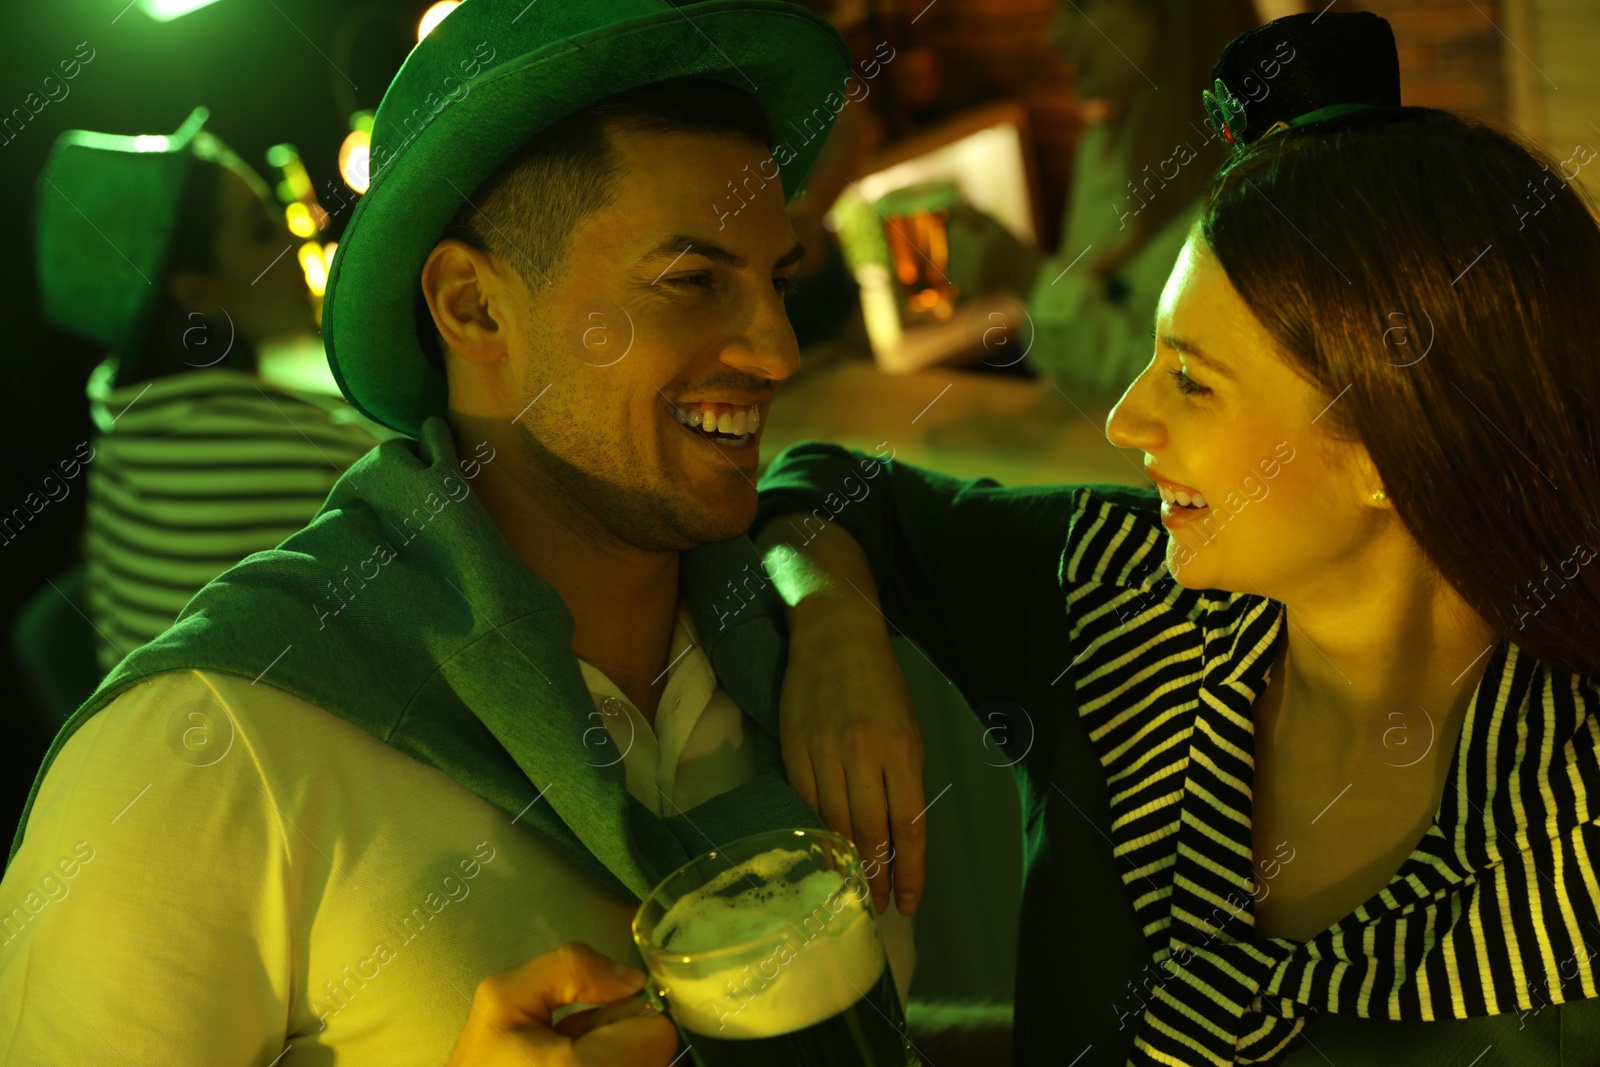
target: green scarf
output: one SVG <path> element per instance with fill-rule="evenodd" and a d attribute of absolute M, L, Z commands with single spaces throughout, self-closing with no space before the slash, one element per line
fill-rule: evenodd
<path fill-rule="evenodd" d="M 274 686 L 360 727 L 391 746 L 445 773 L 528 828 L 621 894 L 641 899 L 668 873 L 707 850 L 764 830 L 823 825 L 814 811 L 786 783 L 778 740 L 777 703 L 787 653 L 773 591 L 760 577 L 759 554 L 746 536 L 685 551 L 680 558 L 680 591 L 722 687 L 756 724 L 757 775 L 750 782 L 663 820 L 627 792 L 621 760 L 604 761 L 594 747 L 594 705 L 571 647 L 574 620 L 553 587 L 524 568 L 468 485 L 494 453 L 462 459 L 444 417 L 426 420 L 418 437 L 384 441 L 349 468 L 310 523 L 273 549 L 252 554 L 199 591 L 168 630 L 126 656 L 59 731 L 36 778 L 9 855 L 16 856 L 41 782 L 57 754 L 79 727 L 124 690 L 162 673 L 190 668 L 232 673 Z"/>

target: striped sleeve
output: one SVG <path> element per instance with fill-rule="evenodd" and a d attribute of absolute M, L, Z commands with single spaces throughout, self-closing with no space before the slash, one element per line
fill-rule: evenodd
<path fill-rule="evenodd" d="M 273 548 L 318 513 L 336 480 L 378 440 L 359 425 L 340 419 L 337 410 L 233 370 L 212 369 L 127 385 L 94 399 L 98 433 L 88 468 L 85 532 L 86 594 L 96 631 L 100 666 L 108 671 L 123 655 L 161 633 L 202 586 L 251 553 Z"/>

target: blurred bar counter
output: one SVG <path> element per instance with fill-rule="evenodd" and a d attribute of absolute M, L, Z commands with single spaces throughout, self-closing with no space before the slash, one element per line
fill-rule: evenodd
<path fill-rule="evenodd" d="M 1103 434 L 1109 407 L 1103 400 L 1093 404 L 1068 397 L 1046 380 L 942 366 L 905 375 L 884 374 L 865 354 L 865 345 L 848 338 L 817 343 L 803 351 L 801 370 L 778 387 L 761 441 L 763 469 L 783 449 L 802 440 L 832 441 L 873 454 L 885 441 L 896 458 L 965 478 L 987 476 L 1003 484 L 1109 483 L 1146 486 L 1140 451 L 1115 448 Z"/>

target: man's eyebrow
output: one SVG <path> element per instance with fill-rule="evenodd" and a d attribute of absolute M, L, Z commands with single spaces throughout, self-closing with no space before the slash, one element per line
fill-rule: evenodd
<path fill-rule="evenodd" d="M 743 257 L 709 239 L 692 235 L 676 234 L 665 238 L 638 259 L 635 265 L 644 265 L 653 260 L 668 258 L 675 259 L 691 253 L 734 268 L 742 268 L 748 265 Z M 774 268 L 786 267 L 801 260 L 805 255 L 805 248 L 798 240 L 795 245 L 775 261 Z"/>
<path fill-rule="evenodd" d="M 1226 365 L 1208 355 L 1196 345 L 1182 338 L 1163 333 L 1160 337 L 1160 342 L 1187 356 L 1198 360 L 1204 363 L 1213 370 L 1230 380 L 1235 380 L 1233 374 Z"/>

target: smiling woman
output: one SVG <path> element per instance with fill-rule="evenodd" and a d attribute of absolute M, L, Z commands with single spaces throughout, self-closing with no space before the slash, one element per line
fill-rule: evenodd
<path fill-rule="evenodd" d="M 1600 577 L 1588 563 L 1600 532 L 1600 368 L 1589 350 L 1599 327 L 1600 225 L 1567 185 L 1533 218 L 1519 212 L 1520 193 L 1554 164 L 1504 134 L 1443 112 L 1400 106 L 1392 33 L 1375 15 L 1330 13 L 1287 17 L 1229 45 L 1209 104 L 1235 155 L 1215 177 L 1159 302 L 1152 357 L 1107 420 L 1112 443 L 1142 450 L 1154 490 L 1103 486 L 1005 487 L 890 462 L 872 495 L 799 544 L 792 526 L 861 455 L 811 442 L 780 454 L 763 480 L 758 537 L 792 623 L 783 735 L 792 778 L 835 828 L 870 846 L 893 837 L 901 908 L 916 904 L 921 782 L 917 725 L 884 625 L 910 638 L 976 709 L 1002 701 L 1025 710 L 1040 739 L 1016 764 L 1026 847 L 1014 1041 L 1018 1064 L 1059 1062 L 1063 1047 L 1084 1065 L 1476 1062 L 1489 1045 L 1507 1061 L 1573 1065 L 1600 1062 L 1600 985 L 1586 942 L 1600 927 L 1593 854 L 1600 844 Z M 1302 55 L 1261 107 L 1240 104 L 1228 77 L 1286 38 Z M 1408 722 L 1425 750 L 1393 759 Z"/>
<path fill-rule="evenodd" d="M 1538 219 L 1522 227 L 1512 204 L 1555 163 L 1494 130 L 1439 111 L 1418 108 L 1356 113 L 1317 132 L 1289 131 L 1235 161 L 1218 176 L 1201 228 L 1205 243 L 1287 367 L 1315 388 L 1313 415 L 1326 433 L 1363 445 L 1385 497 L 1419 550 L 1479 616 L 1544 662 L 1585 675 L 1600 674 L 1600 575 L 1577 570 L 1543 589 L 1550 603 L 1535 615 L 1518 611 L 1552 565 L 1595 543 L 1600 510 L 1600 369 L 1591 346 L 1600 326 L 1591 280 L 1600 275 L 1600 230 L 1574 186 L 1561 186 Z M 1496 512 L 1464 517 L 1464 503 L 1497 501 Z"/>

